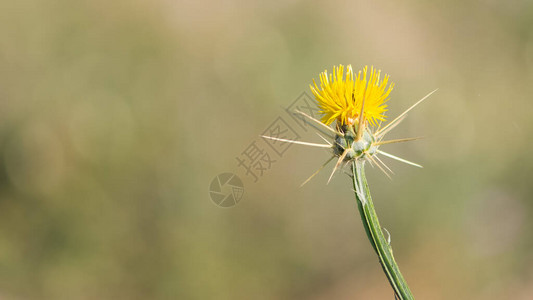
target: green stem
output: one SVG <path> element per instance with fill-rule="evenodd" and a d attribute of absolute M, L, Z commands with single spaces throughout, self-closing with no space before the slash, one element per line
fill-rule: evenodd
<path fill-rule="evenodd" d="M 364 169 L 364 161 L 354 161 L 352 165 L 353 171 L 353 185 L 357 202 L 364 228 L 372 246 L 378 256 L 382 267 L 394 291 L 397 298 L 403 300 L 414 299 L 414 298 L 394 259 L 392 248 L 382 232 L 377 215 L 375 211 L 366 179 Z"/>

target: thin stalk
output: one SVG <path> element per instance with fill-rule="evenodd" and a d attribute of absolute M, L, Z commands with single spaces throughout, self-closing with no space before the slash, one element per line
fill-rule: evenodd
<path fill-rule="evenodd" d="M 383 233 L 372 201 L 364 170 L 364 161 L 353 161 L 352 165 L 353 173 L 353 185 L 357 201 L 357 205 L 359 210 L 364 228 L 370 242 L 378 257 L 384 272 L 390 284 L 394 291 L 396 298 L 402 300 L 410 300 L 414 298 L 394 259 L 392 248 Z"/>

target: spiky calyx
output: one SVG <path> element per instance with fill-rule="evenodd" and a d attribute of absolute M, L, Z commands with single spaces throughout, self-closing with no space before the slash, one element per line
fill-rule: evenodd
<path fill-rule="evenodd" d="M 343 160 L 346 162 L 359 159 L 365 159 L 365 157 L 370 156 L 376 153 L 378 147 L 374 144 L 375 140 L 374 135 L 368 130 L 364 130 L 364 132 L 358 140 L 356 140 L 357 135 L 354 125 L 344 125 L 339 128 L 339 134 L 336 134 L 334 141 L 333 152 L 335 156 L 340 157 L 344 155 Z"/>

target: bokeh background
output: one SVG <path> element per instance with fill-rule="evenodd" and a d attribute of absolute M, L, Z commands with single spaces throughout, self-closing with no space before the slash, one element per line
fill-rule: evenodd
<path fill-rule="evenodd" d="M 302 188 L 298 186 L 329 157 L 324 150 L 292 146 L 255 182 L 235 160 L 271 124 L 278 116 L 288 117 L 284 109 L 308 89 L 309 82 L 334 64 L 374 65 L 390 75 L 396 85 L 389 103 L 392 117 L 435 88 L 440 90 L 408 116 L 390 137 L 427 136 L 423 141 L 388 146 L 388 151 L 425 165 L 422 170 L 388 160 L 395 173 L 391 181 L 377 169 L 368 168 L 368 176 L 381 223 L 391 234 L 395 256 L 417 299 L 533 299 L 533 188 L 532 184 L 533 2 L 525 0 L 429 1 L 177 1 L 163 0 L 111 1 L 22 0 L 0 1 L 0 299 L 393 299 L 393 294 L 362 229 L 348 178 L 340 173 L 326 186 L 331 166 Z M 220 208 L 211 201 L 208 191 L 211 180 L 222 172 L 235 172 L 246 186 L 242 200 L 232 208 Z M 321 142 L 314 132 L 299 130 L 302 140 Z"/>

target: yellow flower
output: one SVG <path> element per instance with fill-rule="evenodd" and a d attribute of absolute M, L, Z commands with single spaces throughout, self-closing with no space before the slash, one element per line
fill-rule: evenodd
<path fill-rule="evenodd" d="M 337 120 L 340 125 L 354 125 L 359 118 L 364 101 L 363 119 L 371 123 L 374 127 L 378 121 L 384 121 L 387 108 L 388 97 L 394 85 L 392 82 L 386 90 L 389 76 L 385 75 L 382 81 L 380 81 L 381 70 L 377 70 L 371 67 L 369 79 L 367 83 L 367 72 L 368 68 L 366 65 L 363 70 L 358 72 L 355 80 L 351 65 L 348 65 L 345 76 L 343 76 L 344 68 L 343 64 L 333 68 L 333 74 L 328 75 L 327 70 L 320 74 L 320 90 L 313 79 L 314 86 L 310 85 L 311 89 L 317 100 L 321 109 L 323 116 L 321 121 L 327 125 Z"/>

